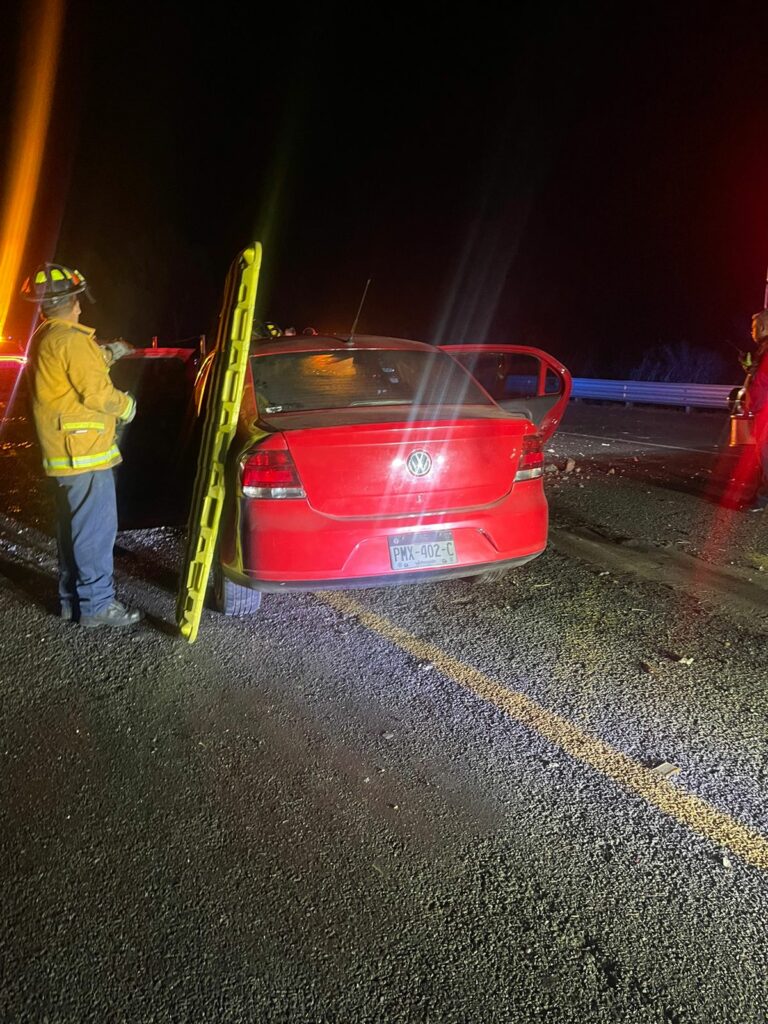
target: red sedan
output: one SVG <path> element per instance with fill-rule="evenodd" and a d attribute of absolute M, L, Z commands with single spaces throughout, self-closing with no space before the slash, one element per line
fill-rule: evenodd
<path fill-rule="evenodd" d="M 543 442 L 556 428 L 570 393 L 570 376 L 564 367 L 539 350 L 514 346 L 455 346 L 443 351 L 414 341 L 358 336 L 351 342 L 330 336 L 302 336 L 254 341 L 231 461 L 215 576 L 218 607 L 227 615 L 245 615 L 258 609 L 263 591 L 331 589 L 417 582 L 509 570 L 538 556 L 547 544 L 548 510 L 542 484 Z M 210 365 L 206 360 L 197 380 L 198 400 L 202 399 Z"/>

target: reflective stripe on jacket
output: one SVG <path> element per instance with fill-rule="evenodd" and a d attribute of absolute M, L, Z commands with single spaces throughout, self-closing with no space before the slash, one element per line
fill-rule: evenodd
<path fill-rule="evenodd" d="M 44 472 L 50 476 L 64 476 L 113 467 L 122 460 L 115 442 L 116 420 L 130 418 L 133 411 L 133 398 L 113 387 L 102 351 L 95 341 L 93 329 L 69 321 L 52 318 L 41 323 L 31 340 L 26 371 L 31 392 L 33 415 L 42 452 Z"/>

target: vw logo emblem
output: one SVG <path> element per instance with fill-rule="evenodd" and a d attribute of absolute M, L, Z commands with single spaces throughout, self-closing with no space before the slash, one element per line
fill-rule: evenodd
<path fill-rule="evenodd" d="M 432 466 L 432 460 L 429 454 L 423 450 L 416 450 L 409 455 L 406 461 L 406 467 L 411 475 L 418 477 L 422 477 L 429 473 Z"/>

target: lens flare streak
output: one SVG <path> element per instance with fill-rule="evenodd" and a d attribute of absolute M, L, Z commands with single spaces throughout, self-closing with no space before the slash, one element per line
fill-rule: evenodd
<path fill-rule="evenodd" d="M 6 193 L 0 223 L 0 335 L 4 330 L 12 295 L 18 279 L 35 204 L 51 111 L 59 55 L 64 9 L 64 0 L 45 0 L 35 9 L 34 32 L 29 28 L 27 39 L 21 53 L 18 100 L 10 151 L 10 163 Z"/>

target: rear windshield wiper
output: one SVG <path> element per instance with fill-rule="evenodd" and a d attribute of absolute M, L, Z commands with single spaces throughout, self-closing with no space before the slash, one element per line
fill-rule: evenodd
<path fill-rule="evenodd" d="M 278 406 L 264 406 L 264 413 L 292 413 L 299 409 L 307 409 L 301 401 L 284 401 Z"/>
<path fill-rule="evenodd" d="M 269 405 L 265 407 L 265 414 L 271 414 L 304 409 L 305 407 L 302 403 L 292 402 L 288 402 L 277 405 Z"/>
<path fill-rule="evenodd" d="M 349 403 L 349 407 L 373 406 L 392 405 L 412 405 L 411 400 L 400 398 L 398 399 L 374 399 L 362 401 L 356 401 Z"/>

